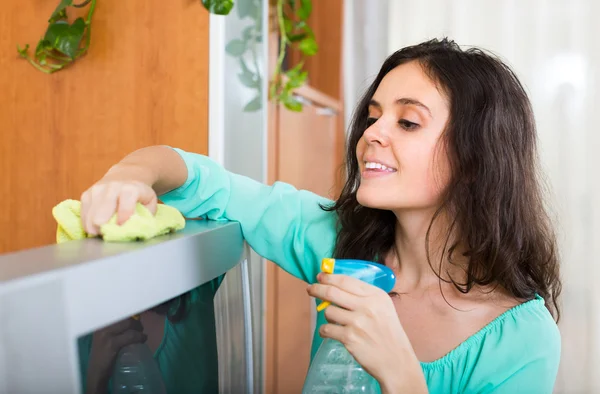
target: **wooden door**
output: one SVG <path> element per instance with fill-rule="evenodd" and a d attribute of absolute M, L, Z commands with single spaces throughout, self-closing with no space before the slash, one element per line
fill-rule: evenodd
<path fill-rule="evenodd" d="M 340 111 L 341 107 L 338 102 L 309 88 L 305 87 L 296 91 L 307 103 L 301 113 L 288 111 L 282 105 L 277 108 L 275 145 L 277 154 L 276 168 L 277 180 L 292 184 L 299 189 L 308 190 L 320 195 L 333 198 L 336 192 L 336 181 L 339 167 L 337 149 L 340 139 L 338 131 L 338 123 L 342 115 Z M 267 393 L 296 393 L 301 391 L 309 364 L 314 321 L 315 305 L 306 293 L 306 283 L 290 275 L 270 262 L 267 269 L 268 283 L 268 310 L 269 318 L 267 322 L 268 337 L 267 344 Z"/>
<path fill-rule="evenodd" d="M 271 102 L 268 109 L 269 128 L 268 141 L 268 178 L 270 183 L 279 180 L 287 182 L 301 189 L 306 189 L 327 197 L 334 198 L 340 193 L 344 178 L 342 167 L 345 139 L 343 116 L 342 58 L 343 0 L 313 1 L 313 11 L 309 24 L 315 33 L 320 50 L 314 57 L 306 59 L 305 67 L 309 72 L 308 85 L 297 89 L 296 94 L 308 102 L 301 113 L 292 113 Z M 305 291 L 306 284 L 290 275 L 273 264 L 267 264 L 266 326 L 266 394 L 297 393 L 301 391 L 309 364 L 315 309 Z M 272 26 L 269 45 L 269 68 L 272 75 L 278 54 L 277 26 Z M 288 57 L 288 66 L 292 67 L 300 61 L 299 52 L 291 50 Z M 277 20 L 275 10 L 271 9 L 272 16 L 271 21 Z"/>
<path fill-rule="evenodd" d="M 207 153 L 208 139 L 208 14 L 199 1 L 179 0 L 168 1 L 156 0 L 134 1 L 98 0 L 93 20 L 90 52 L 69 68 L 51 75 L 43 74 L 18 57 L 16 46 L 28 43 L 34 47 L 44 33 L 47 19 L 60 1 L 22 0 L 4 0 L 0 9 L 0 120 L 0 197 L 3 212 L 0 216 L 0 253 L 23 249 L 54 242 L 55 224 L 51 214 L 52 207 L 63 199 L 71 198 L 78 199 L 84 189 L 102 176 L 109 167 L 128 153 L 138 148 L 155 144 L 169 144 L 200 153 Z"/>

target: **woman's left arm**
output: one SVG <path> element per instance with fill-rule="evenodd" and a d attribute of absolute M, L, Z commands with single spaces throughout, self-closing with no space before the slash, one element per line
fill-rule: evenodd
<path fill-rule="evenodd" d="M 320 335 L 325 338 L 330 338 L 340 341 L 362 367 L 378 381 L 384 394 L 403 393 L 409 392 L 417 394 L 428 392 L 421 366 L 403 329 L 392 301 L 388 294 L 376 287 L 350 276 L 320 273 L 318 277 L 318 283 L 309 286 L 307 290 L 310 295 L 316 298 L 329 301 L 333 304 L 325 309 L 325 316 L 329 323 L 320 327 Z"/>

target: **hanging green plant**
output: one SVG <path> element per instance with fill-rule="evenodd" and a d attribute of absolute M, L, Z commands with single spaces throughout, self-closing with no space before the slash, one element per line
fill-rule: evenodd
<path fill-rule="evenodd" d="M 270 98 L 276 102 L 280 102 L 288 109 L 294 111 L 301 111 L 303 107 L 301 102 L 293 96 L 293 90 L 303 85 L 307 80 L 308 72 L 303 69 L 304 62 L 302 61 L 290 70 L 282 71 L 286 53 L 291 49 L 297 48 L 304 56 L 312 56 L 317 53 L 318 47 L 314 33 L 307 23 L 312 11 L 312 0 L 276 0 L 275 4 L 279 37 L 279 49 L 278 58 L 270 86 L 269 93 Z M 241 37 L 231 40 L 225 48 L 228 54 L 239 59 L 241 72 L 237 75 L 243 85 L 258 91 L 256 97 L 246 104 L 244 111 L 255 111 L 261 109 L 261 85 L 262 81 L 256 61 L 256 43 L 262 40 L 262 26 L 260 13 L 252 12 L 261 8 L 254 0 L 240 0 L 237 6 L 240 20 L 247 16 L 253 18 L 254 24 L 246 28 Z M 209 12 L 222 15 L 227 15 L 234 5 L 232 0 L 202 0 L 203 5 Z M 243 59 L 248 53 L 254 61 L 250 65 Z"/>
<path fill-rule="evenodd" d="M 46 73 L 52 73 L 58 71 L 71 64 L 86 53 L 90 45 L 91 31 L 91 22 L 97 0 L 87 0 L 80 4 L 73 4 L 73 0 L 62 0 L 52 14 L 48 22 L 48 27 L 44 36 L 37 44 L 33 57 L 29 56 L 29 44 L 22 48 L 17 45 L 17 49 L 19 54 L 37 69 Z M 83 8 L 89 5 L 89 9 L 86 19 L 79 17 L 71 24 L 69 24 L 67 13 L 67 7 Z"/>
<path fill-rule="evenodd" d="M 245 104 L 243 111 L 248 112 L 259 111 L 262 107 L 262 83 L 263 79 L 261 73 L 258 60 L 259 45 L 262 41 L 262 17 L 261 0 L 244 0 L 239 2 L 236 6 L 238 18 L 242 21 L 248 20 L 251 23 L 243 29 L 239 37 L 229 41 L 225 49 L 228 55 L 238 60 L 240 66 L 237 75 L 239 82 L 246 87 L 255 91 L 254 97 Z"/>
<path fill-rule="evenodd" d="M 279 54 L 270 88 L 270 99 L 283 103 L 286 108 L 293 111 L 302 111 L 303 105 L 291 92 L 305 83 L 309 73 L 303 69 L 304 61 L 287 71 L 283 73 L 282 68 L 286 53 L 291 48 L 297 48 L 305 56 L 314 56 L 319 49 L 312 29 L 308 26 L 307 22 L 312 12 L 312 0 L 277 0 L 276 6 L 280 40 Z"/>
<path fill-rule="evenodd" d="M 202 0 L 203 6 L 211 13 L 219 15 L 228 15 L 235 4 L 233 0 Z"/>

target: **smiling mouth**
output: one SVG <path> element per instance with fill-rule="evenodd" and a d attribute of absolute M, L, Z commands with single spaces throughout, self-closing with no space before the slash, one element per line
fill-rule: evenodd
<path fill-rule="evenodd" d="M 392 173 L 398 171 L 395 168 L 386 166 L 380 163 L 372 162 L 364 162 L 365 166 L 365 171 L 370 172 L 381 172 Z"/>

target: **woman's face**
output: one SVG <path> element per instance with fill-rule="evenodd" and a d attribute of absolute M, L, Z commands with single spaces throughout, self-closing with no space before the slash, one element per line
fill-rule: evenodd
<path fill-rule="evenodd" d="M 356 152 L 361 176 L 360 185 L 357 191 L 357 200 L 361 205 L 372 208 L 391 210 L 396 212 L 404 210 L 435 208 L 439 203 L 440 196 L 449 181 L 449 167 L 447 154 L 442 143 L 438 143 L 449 118 L 449 107 L 447 98 L 439 92 L 435 85 L 417 62 L 410 62 L 399 66 L 387 74 L 381 82 L 372 98 L 369 108 L 369 120 L 368 127 L 357 145 Z"/>

